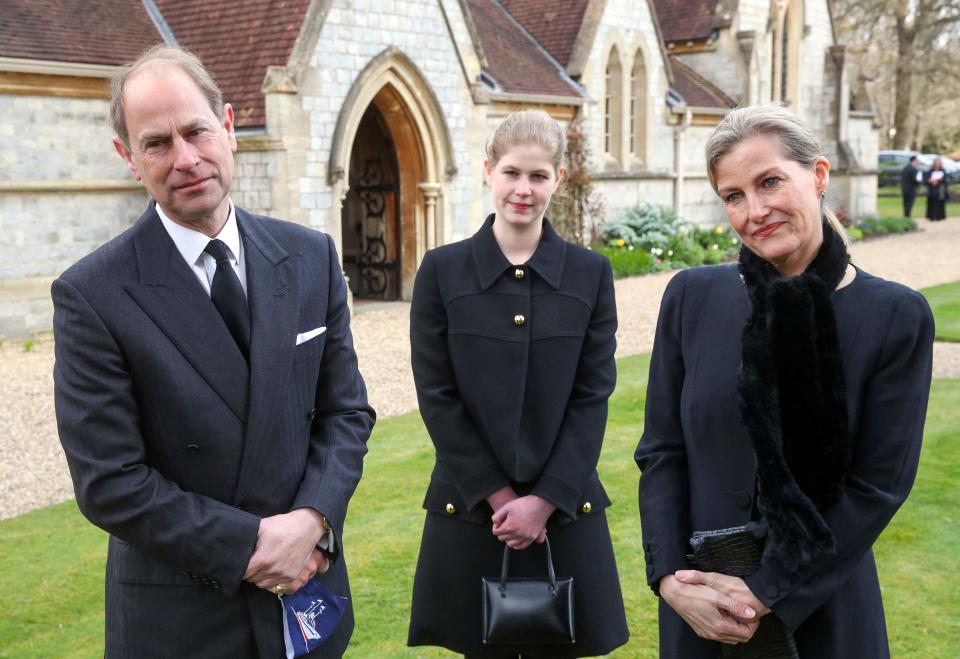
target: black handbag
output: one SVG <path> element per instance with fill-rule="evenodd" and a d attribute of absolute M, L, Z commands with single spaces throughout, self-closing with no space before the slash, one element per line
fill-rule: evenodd
<path fill-rule="evenodd" d="M 573 603 L 573 578 L 557 578 L 555 574 L 548 538 L 545 542 L 548 579 L 508 577 L 510 548 L 505 545 L 500 578 L 482 578 L 482 619 L 483 627 L 482 640 L 484 644 L 571 644 L 575 642 Z"/>
<path fill-rule="evenodd" d="M 694 533 L 690 540 L 693 554 L 688 557 L 698 570 L 717 573 L 744 578 L 754 573 L 760 566 L 766 534 L 765 524 L 752 522 L 744 526 Z M 800 659 L 793 635 L 774 614 L 769 614 L 761 618 L 759 626 L 753 636 L 748 642 L 738 645 L 721 645 L 723 659 Z"/>

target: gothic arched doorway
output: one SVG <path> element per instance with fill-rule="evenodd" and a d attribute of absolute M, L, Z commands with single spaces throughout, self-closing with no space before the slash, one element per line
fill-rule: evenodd
<path fill-rule="evenodd" d="M 327 176 L 336 203 L 331 219 L 340 225 L 330 233 L 340 232 L 344 268 L 351 281 L 350 288 L 357 298 L 410 299 L 417 266 L 427 249 L 442 243 L 446 231 L 444 189 L 456 172 L 449 132 L 435 95 L 418 68 L 399 50 L 391 46 L 369 62 L 354 82 L 343 104 L 333 135 Z M 379 196 L 385 202 L 382 215 Z"/>
<path fill-rule="evenodd" d="M 349 188 L 341 209 L 343 264 L 354 297 L 366 299 L 395 300 L 401 296 L 402 256 L 399 198 L 399 175 L 396 149 L 389 130 L 382 115 L 375 104 L 370 104 L 362 117 L 351 152 L 348 179 Z"/>

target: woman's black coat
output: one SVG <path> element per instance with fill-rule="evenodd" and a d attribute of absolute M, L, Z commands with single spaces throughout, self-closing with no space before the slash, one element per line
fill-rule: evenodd
<path fill-rule="evenodd" d="M 575 648 L 587 653 L 593 633 L 597 655 L 627 640 L 622 603 L 603 510 L 610 504 L 596 471 L 606 425 L 607 400 L 616 385 L 615 334 L 617 324 L 612 273 L 609 261 L 601 255 L 565 242 L 545 220 L 542 238 L 533 256 L 524 266 L 511 266 L 495 241 L 492 215 L 472 238 L 428 251 L 417 275 L 411 310 L 412 363 L 420 410 L 436 450 L 436 462 L 423 506 L 429 511 L 415 584 L 410 643 L 439 644 L 464 652 L 479 644 L 480 619 L 465 622 L 462 633 L 447 629 L 479 612 L 480 577 L 496 574 L 503 545 L 498 542 L 483 550 L 474 543 L 492 536 L 488 496 L 509 483 L 520 494 L 536 494 L 558 508 L 548 523 L 558 573 L 589 569 L 595 575 L 576 584 L 577 603 L 590 602 L 590 590 L 599 591 L 589 609 L 601 609 L 607 621 L 582 625 L 585 634 Z M 437 602 L 430 583 L 442 583 L 447 595 Z M 435 622 L 452 611 L 461 611 L 441 630 Z M 454 556 L 450 574 L 441 575 L 440 561 Z M 451 581 L 463 576 L 462 595 Z M 469 600 L 470 606 L 460 610 L 460 599 Z"/>
<path fill-rule="evenodd" d="M 926 218 L 933 220 L 942 220 L 946 218 L 946 205 L 949 200 L 949 191 L 947 179 L 944 170 L 930 170 L 924 172 L 924 179 L 926 184 L 927 194 L 927 201 Z M 942 177 L 938 185 L 930 185 L 931 174 L 935 171 L 942 171 Z"/>
<path fill-rule="evenodd" d="M 766 564 L 745 580 L 753 593 L 795 633 L 802 658 L 884 657 L 889 655 L 879 584 L 871 546 L 906 497 L 916 475 L 931 375 L 933 319 L 925 299 L 913 290 L 859 271 L 853 282 L 832 294 L 843 361 L 853 454 L 852 463 L 839 500 L 823 514 L 836 539 L 836 550 L 815 560 L 797 580 L 788 579 Z M 685 557 L 691 532 L 739 526 L 751 520 L 754 510 L 756 469 L 751 442 L 739 418 L 736 383 L 741 354 L 741 337 L 750 306 L 735 264 L 689 269 L 674 277 L 664 294 L 651 362 L 644 433 L 635 456 L 640 469 L 640 508 L 648 583 L 656 591 L 662 576 L 690 567 Z M 662 657 L 717 657 L 719 645 L 699 638 L 662 599 L 660 603 L 660 640 Z"/>

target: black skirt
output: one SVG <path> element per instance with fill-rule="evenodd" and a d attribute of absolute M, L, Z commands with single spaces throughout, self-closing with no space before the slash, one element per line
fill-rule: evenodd
<path fill-rule="evenodd" d="M 927 201 L 926 217 L 930 220 L 942 220 L 946 218 L 946 200 L 941 198 L 936 194 L 928 194 Z"/>
<path fill-rule="evenodd" d="M 557 577 L 574 577 L 576 643 L 572 645 L 530 646 L 483 646 L 481 638 L 481 577 L 499 577 L 504 545 L 492 534 L 490 525 L 479 525 L 434 513 L 427 513 L 414 585 L 408 645 L 436 645 L 473 657 L 502 657 L 521 653 L 554 658 L 595 656 L 606 654 L 628 641 L 628 631 L 619 580 L 605 514 L 602 510 L 568 524 L 547 526 Z M 535 544 L 511 555 L 510 576 L 546 577 L 545 551 L 542 545 Z"/>

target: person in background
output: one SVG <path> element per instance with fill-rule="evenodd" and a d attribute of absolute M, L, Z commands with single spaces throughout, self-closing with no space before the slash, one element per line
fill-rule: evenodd
<path fill-rule="evenodd" d="M 924 175 L 924 180 L 927 190 L 926 218 L 931 221 L 938 221 L 946 219 L 946 205 L 949 198 L 949 193 L 946 175 L 940 158 L 935 158 L 931 167 Z"/>
<path fill-rule="evenodd" d="M 617 319 L 611 264 L 604 256 L 566 242 L 543 216 L 564 174 L 565 136 L 560 124 L 541 111 L 520 111 L 503 120 L 488 143 L 484 167 L 495 209 L 471 238 L 428 251 L 416 277 L 411 308 L 412 363 L 420 410 L 436 450 L 436 461 L 424 502 L 427 513 L 414 583 L 408 644 L 438 645 L 471 657 L 526 657 L 557 658 L 602 655 L 627 642 L 628 633 L 620 587 L 605 511 L 610 502 L 596 472 L 607 420 L 607 402 L 616 381 L 615 338 Z M 505 546 L 515 550 L 511 559 L 512 576 L 546 577 L 544 538 L 549 535 L 557 576 L 574 577 L 575 645 L 482 645 L 481 578 L 498 576 Z"/>
<path fill-rule="evenodd" d="M 922 172 L 917 168 L 918 156 L 914 154 L 910 158 L 909 163 L 902 168 L 900 175 L 900 183 L 902 195 L 903 211 L 904 217 L 911 218 L 912 208 L 916 198 L 918 185 L 922 182 Z"/>
<path fill-rule="evenodd" d="M 850 263 L 844 229 L 823 202 L 831 168 L 809 126 L 783 106 L 765 105 L 731 110 L 707 141 L 706 162 L 709 178 L 743 244 L 738 263 L 692 268 L 676 274 L 664 293 L 651 358 L 643 434 L 634 456 L 640 469 L 639 504 L 649 587 L 658 594 L 661 658 L 710 659 L 720 656 L 721 645 L 749 642 L 764 616 L 776 616 L 794 636 L 801 658 L 890 657 L 881 594 L 872 545 L 908 495 L 916 475 L 931 377 L 934 320 L 924 297 L 902 285 L 870 275 Z M 692 570 L 689 539 L 694 532 L 735 528 L 755 521 L 768 528 L 759 570 L 745 578 Z"/>

